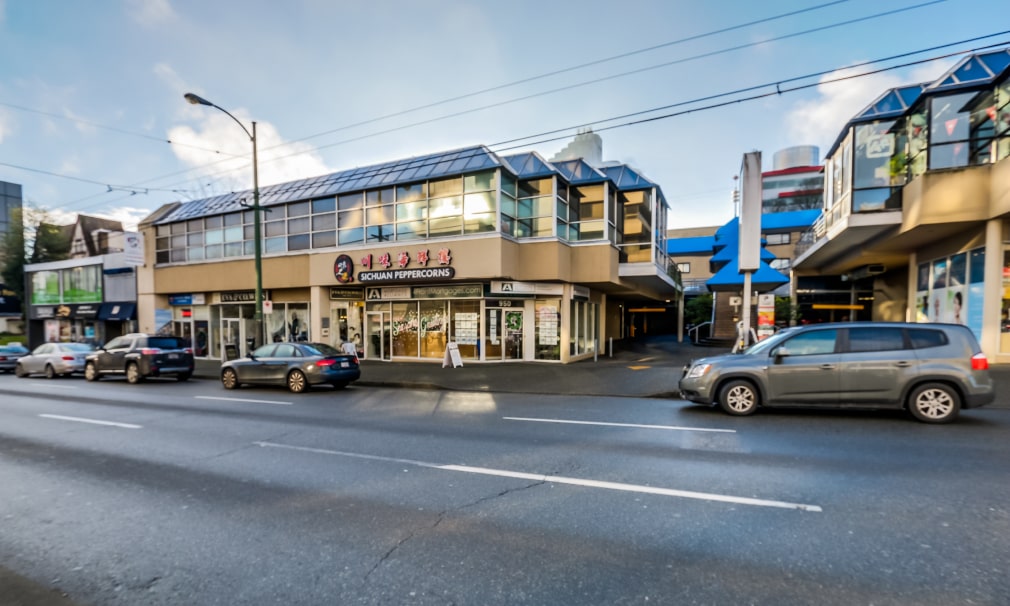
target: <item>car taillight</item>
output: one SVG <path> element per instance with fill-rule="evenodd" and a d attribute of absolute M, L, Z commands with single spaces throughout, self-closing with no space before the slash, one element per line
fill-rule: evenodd
<path fill-rule="evenodd" d="M 67 361 L 73 361 L 75 360 L 74 356 L 68 356 L 64 355 L 66 356 L 62 356 L 62 360 Z"/>
<path fill-rule="evenodd" d="M 979 353 L 972 356 L 971 361 L 971 366 L 973 370 L 988 370 L 989 366 L 987 358 L 984 353 Z"/>
<path fill-rule="evenodd" d="M 6 361 L 8 357 L 0 355 L 0 361 Z"/>
<path fill-rule="evenodd" d="M 337 361 L 334 359 L 323 359 L 316 362 L 316 365 L 320 367 L 328 367 L 334 365 Z"/>
<path fill-rule="evenodd" d="M 188 348 L 184 348 L 183 351 L 184 353 L 192 355 L 193 354 L 193 350 L 194 349 L 186 347 Z"/>
<path fill-rule="evenodd" d="M 158 349 L 148 348 L 144 348 L 140 350 L 140 353 L 144 355 L 154 355 L 158 354 L 162 350 Z"/>

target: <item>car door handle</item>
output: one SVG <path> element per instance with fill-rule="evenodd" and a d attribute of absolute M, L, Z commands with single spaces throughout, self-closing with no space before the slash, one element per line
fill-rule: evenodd
<path fill-rule="evenodd" d="M 831 370 L 835 369 L 835 365 L 833 364 L 824 364 L 820 365 L 820 368 L 824 370 Z"/>
<path fill-rule="evenodd" d="M 898 367 L 901 368 L 911 367 L 912 363 L 908 361 L 899 361 L 894 364 Z"/>

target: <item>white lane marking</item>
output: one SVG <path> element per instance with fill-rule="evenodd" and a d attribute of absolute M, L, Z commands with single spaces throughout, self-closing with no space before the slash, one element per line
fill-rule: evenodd
<path fill-rule="evenodd" d="M 202 396 L 194 396 L 195 399 L 215 400 L 239 402 L 261 403 L 266 404 L 285 405 L 292 406 L 293 402 L 276 401 L 249 399 L 224 397 Z"/>
<path fill-rule="evenodd" d="M 45 414 L 39 414 L 40 417 L 52 419 L 78 422 L 98 425 L 109 426 L 132 429 L 139 429 L 143 427 L 139 425 L 91 419 L 59 415 Z"/>
<path fill-rule="evenodd" d="M 726 433 L 736 433 L 736 430 L 728 429 L 657 425 L 616 423 L 608 422 L 598 422 L 556 419 L 542 418 L 508 417 L 501 417 L 506 420 L 550 423 L 588 425 L 637 428 L 683 431 L 713 432 Z"/>
<path fill-rule="evenodd" d="M 253 442 L 259 446 L 354 458 L 405 464 L 426 468 L 545 482 L 638 493 L 757 506 L 791 509 L 813 512 L 822 512 L 822 508 L 816 505 L 707 493 L 586 479 L 561 476 L 555 476 L 459 465 L 443 465 L 421 461 L 290 445 L 268 442 Z"/>
<path fill-rule="evenodd" d="M 30 386 L 39 387 L 53 388 L 62 389 L 75 389 L 80 386 L 62 385 L 57 385 L 50 382 L 43 383 L 41 382 L 34 382 L 29 384 Z"/>

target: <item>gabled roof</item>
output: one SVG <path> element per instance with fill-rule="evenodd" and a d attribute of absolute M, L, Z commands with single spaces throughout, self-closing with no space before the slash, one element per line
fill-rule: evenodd
<path fill-rule="evenodd" d="M 876 120 L 893 118 L 903 115 L 915 102 L 929 83 L 921 83 L 892 89 L 885 92 L 867 107 L 854 117 L 852 121 Z"/>
<path fill-rule="evenodd" d="M 675 255 L 709 255 L 712 253 L 714 244 L 714 236 L 695 236 L 697 237 L 669 238 L 667 241 L 667 253 L 672 256 Z"/>
<path fill-rule="evenodd" d="M 706 286 L 712 291 L 737 291 L 744 285 L 744 276 L 739 270 L 737 259 L 728 263 L 706 282 Z M 751 287 L 756 291 L 769 291 L 789 282 L 788 278 L 762 261 L 757 271 L 751 275 Z"/>
<path fill-rule="evenodd" d="M 536 152 L 527 152 L 508 156 L 503 156 L 502 160 L 516 172 L 519 177 L 525 179 L 550 176 L 557 172 L 553 165 L 546 160 Z"/>
<path fill-rule="evenodd" d="M 601 182 L 608 180 L 607 174 L 606 174 L 590 165 L 582 159 L 573 159 L 575 160 L 555 161 L 551 163 L 564 178 L 570 183 L 575 185 Z"/>
<path fill-rule="evenodd" d="M 645 189 L 655 187 L 656 184 L 647 179 L 636 170 L 627 165 L 605 166 L 602 169 L 621 190 L 626 190 Z"/>
<path fill-rule="evenodd" d="M 103 230 L 110 232 L 124 232 L 121 221 L 108 219 L 80 214 L 78 214 L 76 225 L 80 227 L 88 256 L 94 256 L 102 254 L 95 241 L 94 232 Z M 74 226 L 71 226 L 71 238 L 73 238 Z"/>

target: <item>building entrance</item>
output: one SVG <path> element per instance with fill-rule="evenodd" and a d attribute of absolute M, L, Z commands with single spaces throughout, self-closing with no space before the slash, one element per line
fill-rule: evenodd
<path fill-rule="evenodd" d="M 522 360 L 524 353 L 524 334 L 525 314 L 523 308 L 501 308 L 489 307 L 485 309 L 486 331 L 484 341 L 485 361 L 499 361 Z"/>

